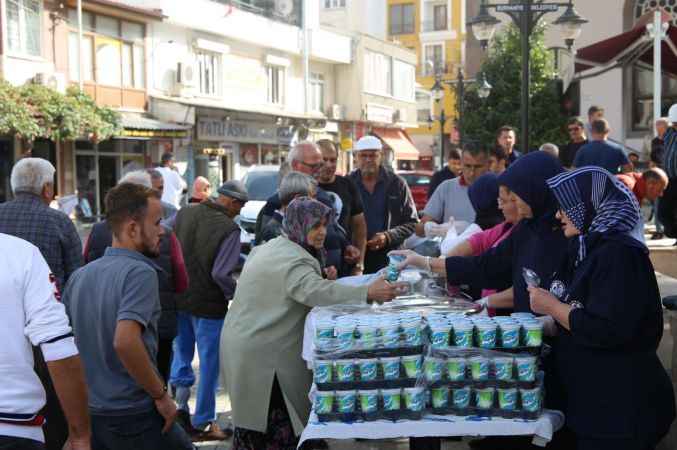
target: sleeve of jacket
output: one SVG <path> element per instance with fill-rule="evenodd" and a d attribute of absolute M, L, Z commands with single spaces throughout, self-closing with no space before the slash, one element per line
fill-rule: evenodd
<path fill-rule="evenodd" d="M 294 258 L 289 264 L 286 287 L 287 297 L 308 307 L 325 306 L 350 303 L 355 304 L 366 303 L 368 286 L 349 286 L 340 284 L 334 281 L 324 279 L 319 272 L 319 265 L 307 258 Z"/>
<path fill-rule="evenodd" d="M 64 285 L 70 276 L 70 275 L 83 265 L 83 258 L 82 243 L 74 224 L 68 217 L 64 216 L 64 221 L 62 226 L 63 238 L 61 243 L 62 247 L 62 252 L 64 256 Z"/>
<path fill-rule="evenodd" d="M 400 216 L 401 220 L 386 232 L 389 239 L 389 249 L 395 249 L 402 245 L 406 239 L 414 233 L 416 223 L 418 223 L 418 215 L 411 191 L 405 182 L 398 177 L 395 182 L 398 183 L 398 190 L 402 207 Z"/>
<path fill-rule="evenodd" d="M 583 303 L 586 307 L 573 309 L 569 315 L 571 335 L 578 344 L 586 347 L 607 348 L 621 347 L 630 343 L 640 335 L 651 331 L 643 328 L 647 325 L 647 312 L 652 309 L 660 312 L 659 295 L 654 281 L 649 278 L 654 276 L 646 256 L 637 255 L 637 250 L 628 247 L 616 246 L 604 254 L 604 261 L 596 265 L 588 280 L 585 292 L 586 299 L 571 298 Z"/>
<path fill-rule="evenodd" d="M 504 289 L 512 286 L 512 261 L 513 249 L 515 245 L 514 232 L 497 246 L 490 249 L 478 256 L 464 257 L 448 257 L 445 261 L 447 280 L 449 284 L 455 285 L 469 284 L 487 289 Z"/>

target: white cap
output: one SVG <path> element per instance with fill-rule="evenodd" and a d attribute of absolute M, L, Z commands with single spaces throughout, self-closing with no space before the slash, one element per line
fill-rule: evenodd
<path fill-rule="evenodd" d="M 668 118 L 673 124 L 677 122 L 677 104 L 673 104 L 669 109 Z"/>
<path fill-rule="evenodd" d="M 375 150 L 382 150 L 383 148 L 381 141 L 377 137 L 373 136 L 364 136 L 358 140 L 353 149 L 353 151 L 360 152 L 358 151 Z"/>

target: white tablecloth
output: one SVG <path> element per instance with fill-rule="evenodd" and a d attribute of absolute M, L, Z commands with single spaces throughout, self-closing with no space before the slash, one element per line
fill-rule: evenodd
<path fill-rule="evenodd" d="M 299 446 L 307 439 L 381 439 L 411 437 L 475 436 L 533 435 L 533 444 L 543 447 L 552 439 L 553 434 L 564 425 L 564 415 L 557 411 L 545 410 L 540 418 L 536 421 L 470 416 L 466 417 L 429 415 L 418 421 L 404 420 L 394 422 L 385 420 L 370 422 L 342 423 L 334 422 L 320 423 L 315 414 L 311 413 L 309 422 L 302 434 Z"/>

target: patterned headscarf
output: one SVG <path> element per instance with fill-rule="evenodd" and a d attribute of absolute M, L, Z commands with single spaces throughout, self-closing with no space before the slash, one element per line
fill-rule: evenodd
<path fill-rule="evenodd" d="M 307 237 L 312 228 L 314 227 L 324 219 L 329 223 L 333 213 L 332 209 L 318 201 L 307 197 L 299 197 L 290 202 L 285 211 L 282 226 L 284 235 L 290 240 L 301 246 L 305 249 L 320 262 L 320 266 L 324 268 L 326 257 L 326 253 L 324 249 L 318 250 L 308 244 Z"/>
<path fill-rule="evenodd" d="M 561 208 L 576 227 L 581 232 L 578 259 L 580 263 L 585 257 L 587 252 L 585 238 L 593 234 L 620 235 L 629 236 L 635 240 L 642 239 L 638 229 L 642 225 L 639 207 L 636 197 L 627 187 L 608 171 L 599 167 L 584 167 L 573 171 L 560 174 L 547 180 L 547 184 L 556 198 Z"/>

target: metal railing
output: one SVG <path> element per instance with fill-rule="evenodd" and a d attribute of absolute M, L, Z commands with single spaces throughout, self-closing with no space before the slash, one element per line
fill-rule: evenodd
<path fill-rule="evenodd" d="M 450 25 L 447 21 L 445 16 L 445 21 L 435 20 L 424 21 L 422 24 L 422 32 L 428 32 L 447 31 L 451 29 Z"/>
<path fill-rule="evenodd" d="M 274 0 L 211 0 L 215 2 L 231 6 L 243 11 L 259 15 L 275 21 L 281 22 L 300 27 L 302 24 L 302 0 L 293 0 L 293 9 L 290 15 L 283 15 L 276 9 Z"/>
<path fill-rule="evenodd" d="M 417 67 L 417 75 L 423 77 L 431 77 L 436 75 L 437 73 L 448 74 L 456 73 L 457 68 L 457 64 L 449 62 L 437 61 L 438 62 L 433 61 L 433 65 L 425 64 L 419 64 Z"/>

